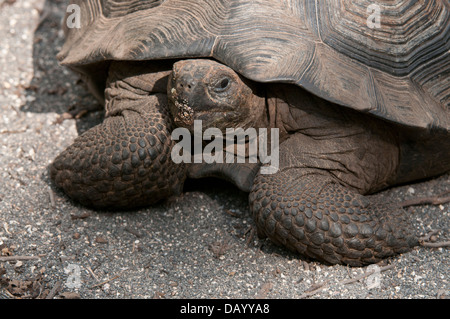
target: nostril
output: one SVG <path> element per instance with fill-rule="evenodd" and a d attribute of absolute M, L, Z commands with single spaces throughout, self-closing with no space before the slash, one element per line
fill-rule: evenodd
<path fill-rule="evenodd" d="M 178 88 L 183 89 L 190 90 L 194 88 L 196 84 L 195 82 L 187 81 L 178 81 L 178 83 L 176 84 Z"/>

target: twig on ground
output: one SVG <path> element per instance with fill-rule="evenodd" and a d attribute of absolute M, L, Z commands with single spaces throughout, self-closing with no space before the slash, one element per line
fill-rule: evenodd
<path fill-rule="evenodd" d="M 249 234 L 249 235 L 246 240 L 246 246 L 249 247 L 251 243 L 254 238 L 255 234 L 255 230 L 250 225 L 250 229 L 247 230 L 244 234 L 244 236 L 246 236 L 248 232 Z"/>
<path fill-rule="evenodd" d="M 376 271 L 374 270 L 372 270 L 364 273 L 353 278 L 344 280 L 338 283 L 343 285 L 352 283 L 358 281 L 371 275 Z M 381 272 L 394 268 L 394 265 L 386 265 L 388 266 L 380 267 L 379 271 Z"/>
<path fill-rule="evenodd" d="M 113 277 L 102 282 L 96 284 L 88 288 L 90 288 L 91 289 L 96 287 L 101 286 L 118 278 L 127 270 L 129 270 L 127 269 L 129 268 L 125 269 L 117 275 Z"/>
<path fill-rule="evenodd" d="M 8 225 L 5 221 L 3 225 L 3 226 L 6 232 L 11 235 L 11 232 L 9 232 Z"/>
<path fill-rule="evenodd" d="M 450 241 L 445 241 L 443 242 L 437 242 L 433 243 L 429 242 L 420 242 L 420 244 L 421 246 L 435 248 L 446 247 L 450 246 Z"/>
<path fill-rule="evenodd" d="M 317 283 L 313 285 L 304 292 L 299 298 L 301 299 L 306 298 L 312 296 L 316 294 L 325 288 L 329 286 L 326 285 L 329 283 L 329 279 L 325 281 L 320 283 Z"/>
<path fill-rule="evenodd" d="M 57 207 L 56 206 L 55 197 L 55 195 L 52 189 L 50 187 L 48 188 L 49 196 L 52 209 L 53 208 Z"/>
<path fill-rule="evenodd" d="M 304 294 L 303 294 L 298 298 L 306 298 L 312 296 L 316 294 L 327 287 L 328 287 L 329 280 L 319 283 L 315 284 L 306 290 Z M 374 270 L 365 272 L 364 273 L 353 278 L 343 280 L 338 282 L 337 284 L 340 285 L 344 285 L 352 283 L 360 280 L 369 276 L 373 274 L 377 270 Z M 379 272 L 383 272 L 390 269 L 394 268 L 394 265 L 386 265 L 388 266 L 381 267 L 379 268 Z"/>
<path fill-rule="evenodd" d="M 62 286 L 62 282 L 60 281 L 58 281 L 53 287 L 48 294 L 45 299 L 53 299 L 56 294 L 61 290 Z"/>
<path fill-rule="evenodd" d="M 99 281 L 98 277 L 97 277 L 91 268 L 92 267 L 86 266 L 88 267 L 85 267 L 93 278 L 97 281 Z"/>
<path fill-rule="evenodd" d="M 405 207 L 421 205 L 437 205 L 444 204 L 450 202 L 450 196 L 444 196 L 450 193 L 450 191 L 446 191 L 446 192 L 436 196 L 425 197 L 409 199 L 399 203 L 399 206 L 404 208 Z"/>
<path fill-rule="evenodd" d="M 432 240 L 429 243 L 430 239 L 433 239 L 433 236 L 437 234 L 441 230 L 432 230 L 427 234 L 419 238 L 419 242 L 420 246 L 433 248 L 437 248 L 450 246 L 450 241 L 438 242 L 434 242 L 436 241 Z"/>
<path fill-rule="evenodd" d="M 428 233 L 428 234 L 423 236 L 419 238 L 419 241 L 426 241 L 430 240 L 431 237 L 439 233 L 440 230 L 433 230 Z"/>
<path fill-rule="evenodd" d="M 19 130 L 6 130 L 0 131 L 0 134 L 18 134 L 23 133 L 27 131 L 28 127 L 27 128 Z"/>
<path fill-rule="evenodd" d="M 20 261 L 35 260 L 39 259 L 43 256 L 24 256 L 19 255 L 15 256 L 10 256 L 0 257 L 0 262 L 15 261 Z"/>

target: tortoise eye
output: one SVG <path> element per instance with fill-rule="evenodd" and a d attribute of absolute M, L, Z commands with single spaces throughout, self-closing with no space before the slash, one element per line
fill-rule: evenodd
<path fill-rule="evenodd" d="M 217 82 L 217 83 L 214 87 L 214 91 L 218 92 L 222 92 L 226 90 L 229 86 L 231 81 L 230 80 L 228 77 L 225 77 Z"/>

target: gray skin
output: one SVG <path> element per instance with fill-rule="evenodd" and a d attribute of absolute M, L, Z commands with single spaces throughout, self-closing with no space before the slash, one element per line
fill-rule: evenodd
<path fill-rule="evenodd" d="M 201 59 L 152 63 L 138 62 L 113 62 L 110 69 L 105 96 L 106 119 L 103 123 L 78 137 L 73 145 L 56 158 L 50 169 L 51 178 L 72 198 L 88 206 L 126 209 L 148 205 L 181 192 L 184 179 L 212 176 L 228 179 L 241 189 L 249 192 L 250 208 L 260 236 L 267 236 L 273 241 L 303 255 L 329 263 L 340 263 L 356 266 L 377 262 L 386 257 L 408 251 L 419 242 L 403 209 L 363 196 L 398 183 L 445 172 L 449 167 L 422 168 L 419 175 L 408 173 L 408 158 L 402 156 L 403 129 L 376 118 L 323 100 L 294 85 L 256 83 L 242 77 L 229 67 L 211 60 Z M 203 120 L 203 128 L 216 127 L 224 132 L 226 128 L 280 128 L 280 156 L 279 171 L 274 174 L 259 174 L 260 164 L 174 164 L 169 155 L 174 143 L 169 136 L 176 125 L 191 129 L 195 119 Z"/>

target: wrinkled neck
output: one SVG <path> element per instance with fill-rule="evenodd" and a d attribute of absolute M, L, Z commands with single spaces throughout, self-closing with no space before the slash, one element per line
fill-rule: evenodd
<path fill-rule="evenodd" d="M 244 123 L 244 128 L 256 128 L 254 129 L 263 128 L 269 128 L 269 122 L 267 114 L 266 97 L 263 95 L 257 94 L 253 94 L 249 99 L 246 106 L 249 108 L 248 116 Z"/>
<path fill-rule="evenodd" d="M 280 139 L 283 140 L 296 131 L 309 136 L 321 135 L 331 128 L 342 126 L 342 121 L 347 121 L 350 114 L 341 107 L 335 107 L 335 105 L 320 98 L 300 88 L 293 85 L 284 84 L 270 85 L 267 91 L 267 108 L 269 127 L 278 127 L 280 130 Z"/>
<path fill-rule="evenodd" d="M 269 128 L 279 128 L 279 136 L 281 141 L 285 140 L 289 136 L 289 132 L 297 129 L 295 121 L 293 116 L 290 111 L 290 101 L 289 94 L 285 93 L 284 86 L 276 86 L 268 86 L 266 94 L 266 115 Z"/>

